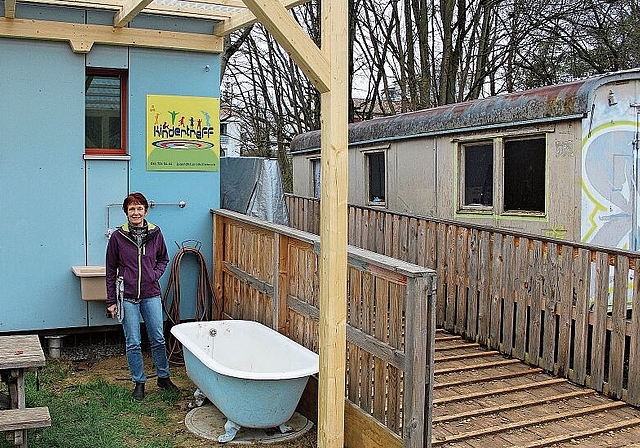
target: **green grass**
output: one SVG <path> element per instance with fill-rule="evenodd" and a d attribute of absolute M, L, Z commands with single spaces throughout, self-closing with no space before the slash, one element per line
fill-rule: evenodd
<path fill-rule="evenodd" d="M 141 402 L 134 401 L 131 396 L 130 383 L 120 384 L 111 383 L 100 377 L 90 377 L 86 382 L 66 381 L 73 374 L 71 364 L 49 358 L 46 367 L 39 373 L 40 389 L 36 389 L 36 378 L 34 372 L 26 375 L 26 385 L 27 407 L 48 406 L 52 421 L 52 426 L 48 428 L 28 430 L 28 445 L 33 448 L 101 448 L 137 447 L 146 448 L 173 448 L 172 437 L 160 435 L 162 427 L 168 423 L 170 410 L 180 398 L 180 393 L 164 391 L 150 394 Z M 9 448 L 14 446 L 12 442 L 0 436 L 0 448 Z"/>

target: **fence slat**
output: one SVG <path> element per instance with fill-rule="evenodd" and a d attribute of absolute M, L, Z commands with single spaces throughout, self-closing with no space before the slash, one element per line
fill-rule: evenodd
<path fill-rule="evenodd" d="M 624 365 L 625 334 L 626 318 L 626 309 L 629 273 L 629 261 L 627 257 L 619 255 L 615 257 L 614 274 L 614 281 L 613 300 L 611 317 L 612 327 L 610 342 L 609 367 L 609 395 L 618 398 L 622 397 Z"/>
<path fill-rule="evenodd" d="M 587 373 L 588 354 L 587 349 L 589 330 L 589 304 L 591 276 L 590 258 L 590 254 L 588 250 L 580 249 L 574 249 L 574 262 L 572 271 L 575 299 L 575 308 L 574 337 L 573 342 L 574 346 L 573 363 L 573 381 L 579 384 L 585 384 Z"/>
<path fill-rule="evenodd" d="M 544 278 L 541 270 L 536 271 L 534 268 L 543 264 L 543 243 L 539 241 L 533 241 L 529 266 L 530 271 L 529 276 L 532 280 L 532 293 L 530 305 L 529 324 L 529 342 L 528 346 L 529 362 L 533 365 L 540 366 L 540 361 L 541 324 L 542 326 L 541 305 L 542 299 Z"/>
<path fill-rule="evenodd" d="M 558 278 L 560 294 L 558 299 L 557 311 L 559 315 L 558 324 L 559 325 L 557 346 L 558 348 L 558 353 L 556 365 L 558 375 L 564 377 L 568 376 L 570 358 L 572 313 L 573 291 L 573 272 L 572 268 L 573 262 L 573 252 L 571 248 L 563 246 L 561 255 L 558 259 Z"/>
<path fill-rule="evenodd" d="M 632 300 L 631 330 L 630 339 L 628 389 L 628 402 L 633 405 L 640 406 L 640 387 L 632 387 L 640 384 L 640 312 L 637 311 L 640 310 L 640 260 L 635 258 L 634 263 L 633 295 Z"/>
<path fill-rule="evenodd" d="M 525 238 L 519 238 L 513 242 L 516 247 L 514 288 L 515 300 L 515 324 L 516 328 L 513 345 L 513 356 L 524 360 L 526 352 L 526 337 L 527 319 L 529 296 L 529 280 L 527 276 L 528 259 L 529 255 L 528 242 Z"/>
<path fill-rule="evenodd" d="M 515 287 L 514 280 L 515 272 L 514 268 L 515 248 L 514 237 L 510 235 L 505 237 L 504 246 L 504 307 L 502 323 L 502 339 L 501 351 L 507 355 L 511 355 L 513 348 L 513 328 L 515 296 Z"/>
<path fill-rule="evenodd" d="M 596 255 L 596 272 L 595 276 L 596 280 L 596 285 L 593 310 L 594 319 L 591 360 L 591 365 L 590 386 L 598 390 L 602 390 L 604 379 L 605 346 L 606 338 L 606 324 L 608 301 L 609 269 L 608 255 L 599 251 Z"/>
<path fill-rule="evenodd" d="M 489 334 L 489 347 L 493 349 L 498 349 L 500 344 L 501 312 L 502 305 L 503 289 L 502 285 L 504 268 L 504 261 L 502 248 L 503 238 L 500 234 L 492 234 L 491 260 L 490 263 L 491 267 L 490 296 Z"/>

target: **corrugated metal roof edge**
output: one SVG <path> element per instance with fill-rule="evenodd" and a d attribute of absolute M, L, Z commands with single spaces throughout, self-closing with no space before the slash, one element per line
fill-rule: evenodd
<path fill-rule="evenodd" d="M 557 85 L 494 96 L 462 103 L 457 103 L 349 124 L 349 144 L 363 144 L 459 132 L 496 128 L 505 125 L 524 125 L 579 118 L 588 114 L 595 90 L 602 85 L 640 77 L 640 68 L 636 68 Z M 312 131 L 294 136 L 290 146 L 291 153 L 298 153 L 316 151 L 320 148 L 320 131 Z"/>

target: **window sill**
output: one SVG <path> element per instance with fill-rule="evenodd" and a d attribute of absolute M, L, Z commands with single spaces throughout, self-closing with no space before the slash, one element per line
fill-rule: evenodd
<path fill-rule="evenodd" d="M 86 160 L 117 160 L 128 161 L 132 158 L 131 157 L 130 155 L 110 155 L 90 154 L 83 154 L 83 159 Z"/>
<path fill-rule="evenodd" d="M 367 205 L 371 207 L 377 207 L 386 208 L 386 202 L 377 202 L 370 201 Z"/>

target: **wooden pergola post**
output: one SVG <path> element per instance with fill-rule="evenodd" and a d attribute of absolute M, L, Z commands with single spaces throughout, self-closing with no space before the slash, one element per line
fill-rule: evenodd
<path fill-rule="evenodd" d="M 342 448 L 344 444 L 344 410 L 345 388 L 347 259 L 347 238 L 348 144 L 348 70 L 347 2 L 343 0 L 322 1 L 322 52 L 329 62 L 330 69 L 329 90 L 321 95 L 321 185 L 320 220 L 320 317 L 319 340 L 320 369 L 319 380 L 318 446 L 322 448 Z"/>
<path fill-rule="evenodd" d="M 287 11 L 285 5 L 278 0 L 243 0 L 253 15 L 265 26 L 314 84 L 321 94 L 321 155 L 320 270 L 320 307 L 319 352 L 320 358 L 318 420 L 318 444 L 320 448 L 344 448 L 344 411 L 345 389 L 347 261 L 348 117 L 348 13 L 347 2 L 343 0 L 328 0 L 322 2 L 322 49 L 318 48 Z M 227 34 L 253 18 L 249 16 L 243 21 L 216 28 L 216 34 Z"/>

